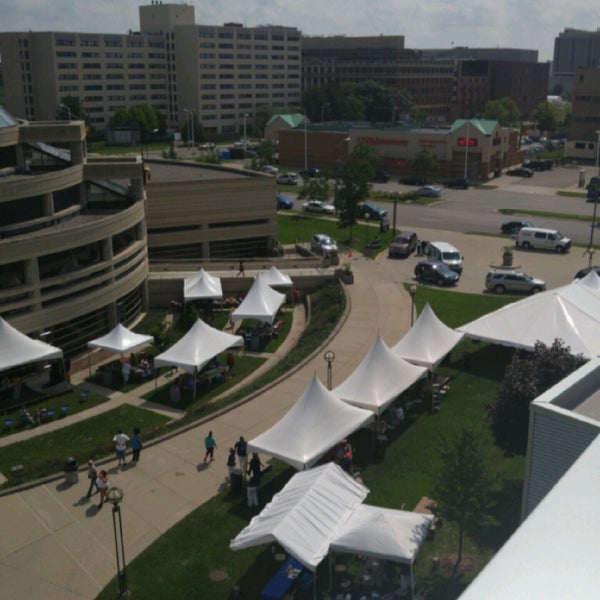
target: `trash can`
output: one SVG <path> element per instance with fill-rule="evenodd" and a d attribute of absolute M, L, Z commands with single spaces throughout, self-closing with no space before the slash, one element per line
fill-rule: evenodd
<path fill-rule="evenodd" d="M 241 494 L 242 490 L 243 482 L 243 478 L 241 469 L 237 468 L 233 468 L 230 475 L 230 480 L 231 492 L 234 494 Z"/>
<path fill-rule="evenodd" d="M 64 467 L 65 478 L 65 482 L 70 485 L 75 484 L 79 482 L 78 463 L 72 456 L 66 459 Z"/>

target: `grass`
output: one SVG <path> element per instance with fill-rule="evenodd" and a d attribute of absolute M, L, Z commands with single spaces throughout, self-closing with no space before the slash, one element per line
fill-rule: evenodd
<path fill-rule="evenodd" d="M 586 192 L 580 192 L 570 191 L 560 190 L 555 193 L 559 196 L 568 197 L 582 198 L 586 198 L 587 195 Z"/>
<path fill-rule="evenodd" d="M 438 371 L 452 378 L 450 389 L 443 402 L 441 413 L 432 415 L 423 407 L 409 414 L 401 431 L 392 432 L 384 456 L 373 454 L 371 434 L 362 429 L 350 437 L 355 453 L 355 468 L 360 471 L 370 492 L 367 503 L 387 507 L 412 509 L 423 495 L 431 497 L 435 472 L 441 467 L 435 442 L 441 434 L 452 435 L 465 425 L 481 431 L 485 438 L 485 450 L 498 475 L 494 524 L 484 529 L 466 532 L 463 567 L 454 578 L 445 566 L 457 549 L 457 532 L 453 523 L 446 522 L 438 530 L 434 539 L 423 543 L 415 568 L 419 590 L 429 590 L 431 600 L 455 599 L 510 535 L 518 525 L 524 460 L 521 456 L 506 458 L 494 445 L 491 435 L 484 425 L 487 404 L 493 399 L 507 363 L 514 353 L 512 349 L 465 341 L 454 350 Z M 142 598 L 195 597 L 200 589 L 203 595 L 217 600 L 230 598 L 234 585 L 239 585 L 239 598 L 258 598 L 261 590 L 279 566 L 273 553 L 280 550 L 276 543 L 232 553 L 227 545 L 257 512 L 248 508 L 244 497 L 233 494 L 226 489 L 178 523 L 128 565 L 128 580 L 132 596 Z M 454 327 L 510 302 L 507 298 L 478 296 L 419 287 L 415 295 L 415 303 L 420 310 L 427 301 L 444 322 Z M 263 477 L 259 493 L 262 508 L 285 484 L 295 471 L 279 461 L 272 460 L 273 470 Z M 326 559 L 316 572 L 320 591 L 327 589 L 330 583 Z M 336 562 L 348 562 L 348 573 L 358 572 L 359 558 L 338 554 Z M 101 600 L 112 599 L 118 586 L 114 579 L 97 598 Z M 215 568 L 229 574 L 225 581 L 213 582 L 208 575 Z M 442 558 L 442 568 L 434 571 L 430 568 L 433 555 Z M 414 397 L 420 393 L 416 385 L 407 394 Z"/>

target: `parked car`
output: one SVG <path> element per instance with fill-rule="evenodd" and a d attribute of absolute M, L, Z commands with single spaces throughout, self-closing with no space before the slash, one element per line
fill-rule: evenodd
<path fill-rule="evenodd" d="M 441 188 L 431 185 L 426 185 L 421 187 L 417 191 L 417 195 L 424 197 L 441 197 Z"/>
<path fill-rule="evenodd" d="M 417 243 L 417 235 L 415 232 L 407 231 L 401 233 L 394 238 L 389 247 L 388 253 L 388 257 L 392 258 L 397 257 L 407 257 L 415 250 Z"/>
<path fill-rule="evenodd" d="M 292 209 L 294 205 L 294 201 L 292 199 L 288 198 L 280 193 L 276 193 L 277 204 L 277 208 L 278 210 L 283 209 Z"/>
<path fill-rule="evenodd" d="M 383 208 L 372 202 L 363 202 L 358 205 L 358 213 L 359 217 L 367 219 L 372 219 L 381 221 L 386 219 L 387 215 L 387 210 Z"/>
<path fill-rule="evenodd" d="M 310 200 L 303 203 L 302 207 L 304 211 L 309 212 L 326 214 L 335 215 L 336 210 L 334 205 L 323 201 L 317 200 Z"/>
<path fill-rule="evenodd" d="M 593 266 L 579 270 L 576 274 L 574 278 L 576 279 L 580 279 L 584 277 L 592 270 L 594 270 L 600 277 L 600 266 Z"/>
<path fill-rule="evenodd" d="M 450 179 L 445 182 L 445 187 L 457 189 L 468 189 L 470 185 L 469 179 L 462 177 L 456 177 Z"/>
<path fill-rule="evenodd" d="M 417 264 L 414 271 L 416 278 L 421 282 L 429 281 L 441 286 L 444 285 L 453 285 L 457 283 L 460 277 L 461 276 L 443 263 L 436 261 L 422 261 Z"/>
<path fill-rule="evenodd" d="M 277 175 L 279 172 L 278 168 L 271 165 L 267 165 L 263 167 L 262 171 L 265 173 L 273 175 Z"/>
<path fill-rule="evenodd" d="M 307 168 L 309 169 L 299 171 L 299 175 L 303 178 L 311 178 L 320 177 L 321 175 L 321 171 L 317 168 Z"/>
<path fill-rule="evenodd" d="M 517 168 L 506 170 L 506 174 L 510 176 L 516 176 L 520 177 L 529 178 L 533 176 L 534 172 L 530 169 L 526 167 L 517 167 Z"/>
<path fill-rule="evenodd" d="M 541 171 L 548 170 L 552 168 L 551 161 L 549 162 L 544 159 L 536 159 L 534 160 L 526 161 L 523 165 L 523 167 L 533 171 Z"/>
<path fill-rule="evenodd" d="M 533 223 L 529 221 L 521 220 L 512 220 L 514 221 L 509 221 L 502 223 L 501 228 L 501 233 L 508 234 L 517 234 L 522 227 L 534 227 Z"/>
<path fill-rule="evenodd" d="M 287 172 L 289 173 L 284 173 L 278 174 L 276 180 L 277 184 L 282 185 L 296 185 L 299 179 L 298 174 L 291 172 Z"/>
<path fill-rule="evenodd" d="M 422 186 L 426 184 L 425 178 L 421 176 L 415 175 L 407 175 L 399 178 L 399 183 L 402 184 L 407 185 Z"/>
<path fill-rule="evenodd" d="M 389 181 L 390 177 L 388 173 L 386 171 L 378 169 L 374 171 L 374 175 L 372 180 L 373 182 L 386 183 Z"/>
<path fill-rule="evenodd" d="M 338 251 L 338 247 L 335 241 L 328 236 L 324 234 L 314 234 L 311 239 L 311 250 L 317 253 L 325 255 L 336 255 Z"/>
<path fill-rule="evenodd" d="M 546 289 L 546 282 L 540 279 L 529 276 L 522 272 L 509 270 L 495 270 L 487 273 L 485 280 L 485 288 L 498 294 L 502 294 L 506 292 L 523 293 L 529 293 L 533 294 L 538 293 Z"/>

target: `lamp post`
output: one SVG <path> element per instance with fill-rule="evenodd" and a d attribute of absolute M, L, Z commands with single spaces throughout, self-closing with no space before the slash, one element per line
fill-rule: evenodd
<path fill-rule="evenodd" d="M 129 596 L 129 591 L 127 585 L 125 556 L 124 551 L 123 533 L 120 506 L 124 496 L 123 490 L 118 487 L 110 487 L 107 493 L 106 499 L 114 506 L 112 511 L 117 565 L 119 589 L 119 593 L 121 597 Z"/>
<path fill-rule="evenodd" d="M 302 111 L 304 118 L 304 171 L 308 170 L 307 138 L 307 115 L 306 110 L 302 107 L 298 107 L 298 110 Z"/>
<path fill-rule="evenodd" d="M 247 143 L 246 130 L 246 120 L 249 116 L 250 115 L 246 112 L 243 116 L 243 132 L 244 140 L 243 138 L 244 150 L 244 158 L 246 158 Z"/>
<path fill-rule="evenodd" d="M 415 296 L 417 289 L 416 284 L 415 286 L 414 284 L 410 286 L 411 304 L 411 327 L 413 326 L 414 322 L 414 316 L 415 300 Z"/>
<path fill-rule="evenodd" d="M 337 199 L 339 182 L 340 168 L 340 149 L 343 143 L 348 143 L 352 140 L 349 136 L 338 142 L 335 147 L 335 151 L 336 163 L 335 172 L 334 195 L 334 204 L 337 209 Z"/>
<path fill-rule="evenodd" d="M 599 131 L 595 131 L 598 136 L 597 146 L 596 161 L 596 167 L 598 174 L 599 177 L 600 175 L 600 129 Z"/>
<path fill-rule="evenodd" d="M 191 139 L 191 146 L 193 149 L 194 145 L 194 122 L 193 111 L 189 109 L 184 109 L 183 108 L 184 112 L 189 113 L 191 119 L 190 121 L 188 117 L 188 129 L 189 127 L 188 143 Z"/>
<path fill-rule="evenodd" d="M 335 353 L 331 350 L 327 350 L 324 354 L 324 358 L 327 363 L 327 389 L 330 390 L 332 389 L 332 365 L 335 359 Z"/>
<path fill-rule="evenodd" d="M 469 121 L 467 120 L 466 134 L 465 151 L 464 177 L 466 180 L 467 178 L 468 166 L 468 159 L 469 137 Z"/>

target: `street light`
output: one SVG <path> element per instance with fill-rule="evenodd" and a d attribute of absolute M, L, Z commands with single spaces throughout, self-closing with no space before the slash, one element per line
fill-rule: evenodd
<path fill-rule="evenodd" d="M 244 154 L 244 158 L 246 158 L 247 143 L 246 130 L 246 120 L 249 116 L 250 115 L 246 112 L 243 116 L 243 132 Z"/>
<path fill-rule="evenodd" d="M 194 145 L 194 124 L 193 119 L 194 121 L 193 111 L 189 109 L 184 109 L 183 108 L 184 112 L 189 113 L 191 117 L 191 122 L 188 117 L 188 126 L 189 130 L 188 141 L 191 140 L 191 146 L 193 149 Z"/>
<path fill-rule="evenodd" d="M 340 168 L 340 149 L 342 144 L 351 142 L 351 137 L 347 137 L 342 140 L 336 144 L 335 149 L 335 166 L 336 164 L 335 171 L 334 196 L 334 204 L 337 209 L 337 199 L 339 182 Z"/>
<path fill-rule="evenodd" d="M 413 326 L 414 320 L 415 297 L 415 295 L 417 290 L 417 286 L 413 284 L 413 285 L 410 286 L 411 304 L 411 327 Z"/>
<path fill-rule="evenodd" d="M 307 147 L 307 117 L 306 110 L 302 107 L 298 107 L 298 110 L 302 111 L 302 112 L 304 116 L 304 170 L 308 172 Z"/>
<path fill-rule="evenodd" d="M 335 353 L 331 350 L 327 350 L 324 354 L 324 358 L 327 363 L 327 389 L 330 390 L 332 389 L 332 364 L 335 359 Z"/>
<path fill-rule="evenodd" d="M 469 139 L 469 121 L 467 120 L 466 136 L 465 151 L 464 177 L 466 181 L 467 178 L 468 157 Z"/>
<path fill-rule="evenodd" d="M 124 550 L 123 534 L 120 508 L 120 504 L 123 500 L 124 494 L 123 490 L 118 487 L 110 487 L 105 499 L 113 505 L 113 512 L 112 510 L 117 565 L 119 589 L 120 596 L 124 597 L 129 595 L 129 591 L 127 586 L 126 569 Z M 117 529 L 117 522 L 118 524 L 118 532 Z"/>
<path fill-rule="evenodd" d="M 594 205 L 592 222 L 591 226 L 590 239 L 588 250 L 590 256 L 589 261 L 591 267 L 593 250 L 592 251 L 594 232 L 596 225 L 596 220 L 598 197 L 597 192 L 594 196 Z M 598 136 L 597 144 L 596 161 L 596 168 L 600 177 L 600 130 L 595 132 Z"/>

